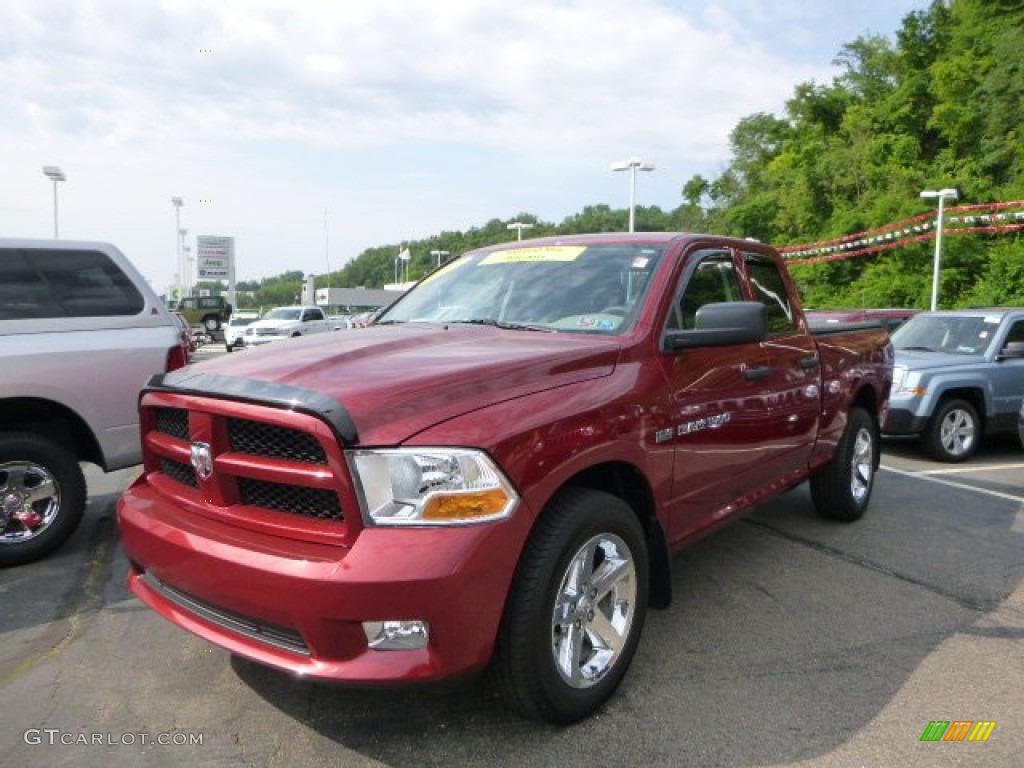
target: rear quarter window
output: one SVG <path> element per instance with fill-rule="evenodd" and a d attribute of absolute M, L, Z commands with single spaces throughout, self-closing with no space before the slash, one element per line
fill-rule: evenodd
<path fill-rule="evenodd" d="M 0 253 L 0 319 L 17 319 L 137 315 L 144 309 L 145 300 L 129 278 L 107 254 L 98 251 L 78 250 L 64 250 L 2 249 Z"/>

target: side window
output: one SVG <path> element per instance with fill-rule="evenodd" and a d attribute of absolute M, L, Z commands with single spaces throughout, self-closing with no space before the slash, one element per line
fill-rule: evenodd
<path fill-rule="evenodd" d="M 18 249 L 0 249 L 0 318 L 4 320 L 61 317 L 66 314 L 56 301 L 47 284 L 29 261 L 26 252 Z"/>
<path fill-rule="evenodd" d="M 0 316 L 12 318 L 95 317 L 139 314 L 145 306 L 145 300 L 130 280 L 106 254 L 93 251 L 14 249 L 0 253 L 0 312 Z"/>
<path fill-rule="evenodd" d="M 1007 343 L 1013 343 L 1024 344 L 1024 320 L 1016 321 L 1010 328 L 1006 339 Z"/>
<path fill-rule="evenodd" d="M 781 335 L 796 331 L 796 323 L 790 296 L 778 267 L 771 259 L 755 254 L 744 254 L 746 265 L 757 299 L 767 306 L 767 332 L 772 335 Z"/>
<path fill-rule="evenodd" d="M 676 303 L 669 318 L 668 329 L 685 330 L 694 328 L 697 309 L 706 304 L 742 300 L 743 296 L 741 286 L 730 253 L 718 251 L 708 251 L 695 254 L 698 264 L 688 278 L 682 294 Z"/>

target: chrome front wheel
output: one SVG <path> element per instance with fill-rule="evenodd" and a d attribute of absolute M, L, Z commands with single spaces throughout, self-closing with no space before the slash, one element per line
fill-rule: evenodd
<path fill-rule="evenodd" d="M 561 579 L 552 617 L 552 652 L 556 668 L 564 681 L 573 688 L 588 688 L 601 681 L 619 659 L 630 631 L 636 611 L 637 585 L 636 567 L 631 550 L 620 537 L 612 534 L 602 534 L 589 539 L 573 556 Z"/>
<path fill-rule="evenodd" d="M 637 514 L 622 499 L 607 493 L 586 488 L 565 488 L 548 505 L 527 541 L 506 606 L 492 668 L 492 677 L 509 706 L 526 717 L 561 724 L 576 722 L 594 712 L 611 696 L 623 678 L 636 651 L 647 609 L 649 572 L 646 539 Z"/>

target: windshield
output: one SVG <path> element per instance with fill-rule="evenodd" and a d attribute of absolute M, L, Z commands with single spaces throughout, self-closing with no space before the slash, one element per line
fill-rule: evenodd
<path fill-rule="evenodd" d="M 263 319 L 290 320 L 299 320 L 301 315 L 301 308 L 276 308 L 267 313 Z"/>
<path fill-rule="evenodd" d="M 898 350 L 919 350 L 968 355 L 982 355 L 989 344 L 999 324 L 998 318 L 981 315 L 958 316 L 942 315 L 918 315 L 905 323 L 892 334 L 893 347 Z"/>
<path fill-rule="evenodd" d="M 481 323 L 521 329 L 612 334 L 620 333 L 631 326 L 649 281 L 665 249 L 651 246 L 612 244 L 585 246 L 538 246 L 470 253 L 452 262 L 426 278 L 376 320 L 378 324 L 413 322 Z"/>

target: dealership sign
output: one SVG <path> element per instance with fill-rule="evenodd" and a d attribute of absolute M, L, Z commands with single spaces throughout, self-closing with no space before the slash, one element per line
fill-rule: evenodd
<path fill-rule="evenodd" d="M 234 270 L 234 238 L 217 236 L 197 236 L 197 267 L 199 279 L 208 279 L 229 280 Z"/>

